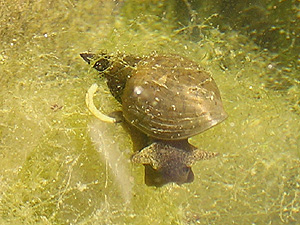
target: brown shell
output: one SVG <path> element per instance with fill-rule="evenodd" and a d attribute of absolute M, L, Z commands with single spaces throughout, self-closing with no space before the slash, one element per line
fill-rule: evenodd
<path fill-rule="evenodd" d="M 175 55 L 169 56 L 151 56 L 139 62 L 133 75 L 128 79 L 122 95 L 122 100 L 123 114 L 126 120 L 145 133 L 155 138 L 166 140 L 182 139 L 190 137 L 210 128 L 224 120 L 227 116 L 222 104 L 220 93 L 215 82 L 208 72 L 191 60 Z"/>

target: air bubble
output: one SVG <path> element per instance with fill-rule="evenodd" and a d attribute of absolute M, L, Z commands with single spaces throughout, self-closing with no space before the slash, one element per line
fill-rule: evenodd
<path fill-rule="evenodd" d="M 138 86 L 134 88 L 134 92 L 136 95 L 140 95 L 143 91 L 144 89 L 140 86 Z"/>

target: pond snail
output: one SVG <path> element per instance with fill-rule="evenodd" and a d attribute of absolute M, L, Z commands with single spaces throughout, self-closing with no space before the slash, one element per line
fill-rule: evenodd
<path fill-rule="evenodd" d="M 188 138 L 200 133 L 218 124 L 226 119 L 227 115 L 224 110 L 219 91 L 217 86 L 210 74 L 196 63 L 184 57 L 176 55 L 162 55 L 154 54 L 142 57 L 120 54 L 116 55 L 104 53 L 96 54 L 82 52 L 81 57 L 107 78 L 107 84 L 112 94 L 122 105 L 122 111 L 125 121 L 151 137 L 152 143 L 133 155 L 132 161 L 136 163 L 148 164 L 162 175 L 167 182 L 174 182 L 180 184 L 194 181 L 194 175 L 190 167 L 198 160 L 213 158 L 217 153 L 200 150 L 188 143 Z M 116 118 L 104 115 L 93 105 L 93 97 L 98 85 L 93 84 L 87 94 L 86 103 L 91 112 L 100 119 L 107 122 L 117 122 Z"/>

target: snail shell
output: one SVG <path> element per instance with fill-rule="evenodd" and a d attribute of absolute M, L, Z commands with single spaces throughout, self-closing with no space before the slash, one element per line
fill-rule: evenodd
<path fill-rule="evenodd" d="M 227 116 L 222 104 L 220 93 L 215 82 L 208 72 L 191 60 L 176 55 L 164 56 L 160 56 L 150 56 L 139 62 L 126 84 L 121 97 L 124 118 L 143 132 L 157 139 L 166 140 L 178 140 L 187 138 L 197 134 L 223 121 Z"/>

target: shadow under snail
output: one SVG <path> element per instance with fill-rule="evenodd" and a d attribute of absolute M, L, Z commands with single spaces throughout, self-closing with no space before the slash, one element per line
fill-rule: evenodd
<path fill-rule="evenodd" d="M 97 54 L 83 53 L 80 56 L 107 79 L 107 84 L 112 94 L 122 105 L 122 115 L 126 122 L 132 125 L 152 139 L 150 145 L 135 153 L 132 158 L 133 162 L 151 166 L 156 171 L 160 173 L 166 183 L 174 182 L 179 184 L 193 182 L 194 176 L 191 167 L 198 160 L 208 159 L 217 155 L 217 153 L 200 150 L 188 142 L 188 138 L 200 133 L 212 127 L 226 119 L 227 115 L 223 107 L 218 87 L 210 74 L 196 63 L 186 58 L 176 55 L 162 55 L 154 54 L 142 57 L 137 57 L 120 53 L 116 55 L 104 53 Z M 86 100 L 87 106 L 94 115 L 103 121 L 114 123 L 119 121 L 115 118 L 105 115 L 96 109 L 93 102 L 93 96 L 97 89 L 97 85 L 93 84 L 87 93 Z"/>

